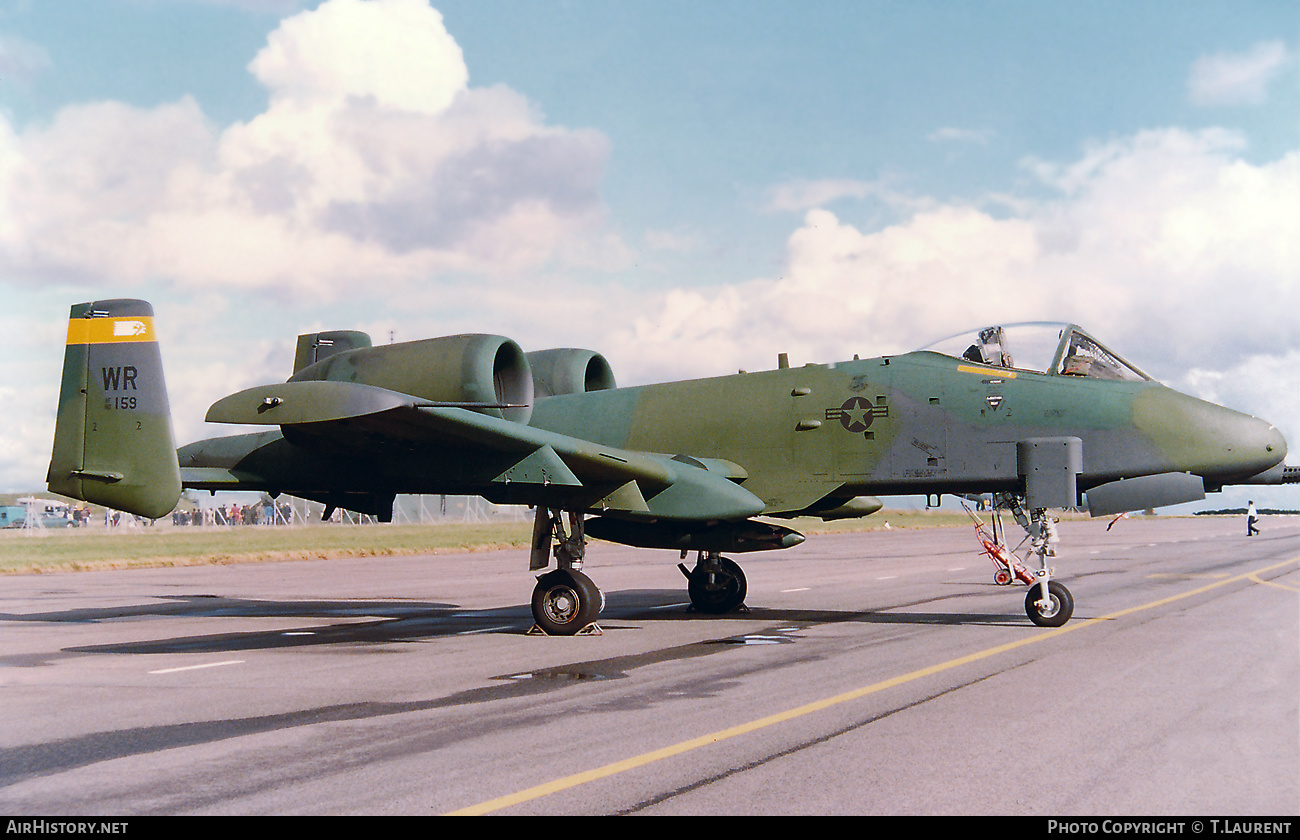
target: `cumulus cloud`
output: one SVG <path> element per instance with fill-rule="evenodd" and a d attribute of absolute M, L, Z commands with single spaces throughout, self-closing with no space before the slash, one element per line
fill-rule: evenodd
<path fill-rule="evenodd" d="M 435 114 L 446 109 L 456 95 L 468 86 L 468 72 L 459 46 L 446 31 L 439 13 L 430 8 L 426 0 L 330 0 L 312 13 L 298 14 L 283 21 L 248 68 L 278 98 L 296 102 L 367 97 L 400 111 Z"/>
<path fill-rule="evenodd" d="M 426 0 L 332 0 L 283 20 L 248 68 L 271 93 L 268 108 L 250 121 L 217 129 L 192 99 L 144 110 L 112 102 L 64 108 L 49 125 L 19 130 L 0 124 L 0 262 L 10 277 L 33 279 L 54 276 L 90 284 L 162 281 L 186 288 L 214 284 L 330 296 L 359 279 L 416 283 L 450 270 L 498 274 L 568 263 L 591 264 L 620 256 L 619 243 L 608 233 L 599 192 L 609 145 L 599 132 L 547 126 L 531 104 L 507 87 L 472 88 L 461 50 Z"/>
<path fill-rule="evenodd" d="M 1058 192 L 1054 200 L 1021 203 L 1011 214 L 995 216 L 978 207 L 931 202 L 902 222 L 876 231 L 859 230 L 825 209 L 811 209 L 788 240 L 782 274 L 727 288 L 666 291 L 654 303 L 641 302 L 629 325 L 610 330 L 610 357 L 632 360 L 632 378 L 699 375 L 706 359 L 710 372 L 771 366 L 775 351 L 789 351 L 793 363 L 902 352 L 972 327 L 1001 322 L 1045 320 L 1076 321 L 1168 383 L 1193 390 L 1213 388 L 1238 401 L 1230 405 L 1286 424 L 1295 407 L 1280 395 L 1300 392 L 1300 375 L 1288 361 L 1300 350 L 1300 288 L 1294 272 L 1300 263 L 1300 151 L 1257 166 L 1241 159 L 1242 138 L 1227 131 L 1147 131 L 1088 149 L 1077 161 L 1055 164 L 1029 160 L 1025 166 Z M 1241 371 L 1267 371 L 1269 386 L 1225 391 L 1223 385 Z"/>
<path fill-rule="evenodd" d="M 783 350 L 795 365 L 907 351 L 971 327 L 1025 320 L 1076 321 L 1167 384 L 1276 422 L 1292 442 L 1300 440 L 1296 395 L 1300 393 L 1300 289 L 1294 269 L 1300 262 L 1300 150 L 1260 164 L 1244 160 L 1244 139 L 1227 131 L 1166 129 L 1146 132 L 1089 147 L 1073 161 L 1025 161 L 1026 167 L 1055 197 L 988 209 L 921 196 L 903 220 L 878 230 L 860 229 L 824 207 L 809 208 L 786 240 L 781 270 L 740 283 L 708 287 L 582 284 L 559 273 L 530 275 L 532 285 L 488 280 L 446 288 L 418 287 L 403 296 L 403 313 L 373 324 L 338 308 L 322 323 L 299 328 L 364 328 L 381 339 L 399 318 L 401 340 L 460 331 L 502 332 L 531 350 L 559 344 L 594 347 L 607 355 L 624 385 L 770 368 Z M 210 402 L 232 390 L 287 375 L 293 335 L 265 335 L 228 353 L 235 304 L 199 295 L 167 307 L 160 322 L 180 439 L 213 434 L 196 421 Z M 194 162 L 203 134 L 176 130 L 192 123 L 195 106 L 182 103 L 141 123 L 138 114 L 118 114 L 124 140 L 170 137 L 173 147 L 156 138 L 154 156 Z M 70 169 L 61 177 L 115 189 L 124 215 L 149 213 L 139 197 L 170 189 L 184 202 L 186 179 L 139 187 L 140 178 L 106 178 L 127 165 L 110 157 Z M 356 256 L 356 241 L 340 233 L 337 252 L 285 252 L 285 272 L 298 256 L 327 274 L 338 255 Z M 239 236 L 251 252 L 292 235 L 293 214 L 284 215 L 283 230 L 245 229 Z M 50 128 L 70 142 L 81 119 L 105 125 L 108 115 L 71 112 Z M 9 455 L 29 461 L 28 472 L 42 469 L 48 438 Z M 391 267 L 394 251 L 377 242 L 373 267 Z M 56 317 L 38 346 L 59 346 Z M 41 383 L 52 411 L 55 369 Z M 31 437 L 47 434 L 53 422 L 29 424 Z M 337 188 L 317 206 L 343 206 Z M 293 177 L 285 174 L 284 193 L 298 196 Z"/>
<path fill-rule="evenodd" d="M 1198 58 L 1192 65 L 1187 84 L 1189 100 L 1197 106 L 1233 106 L 1262 104 L 1267 98 L 1268 86 L 1292 61 L 1292 55 L 1282 41 L 1259 42 L 1243 53 L 1222 52 Z"/>
<path fill-rule="evenodd" d="M 230 346 L 239 305 L 220 301 L 231 290 L 283 292 L 325 303 L 359 281 L 401 297 L 401 340 L 459 331 L 500 331 L 532 349 L 564 343 L 595 347 L 611 358 L 620 381 L 629 384 L 774 366 L 776 352 L 789 351 L 793 364 L 902 352 L 975 325 L 1037 319 L 1077 321 L 1164 381 L 1272 419 L 1296 442 L 1294 394 L 1300 394 L 1300 289 L 1295 272 L 1300 262 L 1300 150 L 1263 163 L 1246 161 L 1244 137 L 1224 130 L 1156 130 L 1093 145 L 1070 161 L 1026 160 L 1023 169 L 1051 191 L 1052 199 L 1002 201 L 998 209 L 894 192 L 881 183 L 845 178 L 779 184 L 769 195 L 770 208 L 802 214 L 786 240 L 780 270 L 726 286 L 585 285 L 567 275 L 574 266 L 610 265 L 623 258 L 623 245 L 607 226 L 599 192 L 609 148 L 601 133 L 548 125 L 531 102 L 507 87 L 472 88 L 462 52 L 426 0 L 331 0 L 284 21 L 248 66 L 271 94 L 265 111 L 244 123 L 215 127 L 190 98 L 150 109 L 103 101 L 64 109 L 46 124 L 18 128 L 0 119 L 0 276 L 28 290 L 49 279 L 83 284 L 86 296 L 133 294 L 133 281 L 162 299 L 159 325 L 181 440 L 212 433 L 196 422 L 211 401 L 233 390 L 287 375 L 294 329 L 359 328 L 382 338 L 392 322 L 372 323 L 341 305 L 312 311 L 327 320 Z M 39 476 L 44 470 L 58 378 L 57 358 L 27 393 L 50 410 L 39 422 L 10 422 L 22 445 L 0 447 L 0 473 Z M 829 209 L 836 200 L 872 197 L 903 211 L 901 221 L 880 229 L 860 229 Z M 42 334 L 23 338 L 19 358 L 44 358 L 61 345 L 61 310 L 41 315 Z M 697 246 L 691 233 L 647 232 L 644 244 L 664 252 Z M 439 284 L 439 274 L 474 275 L 475 283 Z M 976 139 L 936 132 L 935 142 Z"/>

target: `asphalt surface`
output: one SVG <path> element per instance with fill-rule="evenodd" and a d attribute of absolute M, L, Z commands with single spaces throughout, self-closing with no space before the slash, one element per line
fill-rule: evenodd
<path fill-rule="evenodd" d="M 706 618 L 689 612 L 675 554 L 594 544 L 585 569 L 608 595 L 599 637 L 531 637 L 526 551 L 4 577 L 0 583 L 0 814 L 20 815 L 269 814 L 781 814 L 1295 815 L 1300 812 L 1300 519 L 1265 517 L 1263 534 L 1248 540 L 1242 520 L 1200 519 L 1064 522 L 1057 575 L 1075 594 L 1075 618 L 1061 630 L 1038 629 L 1024 615 L 1024 587 L 999 587 L 969 528 L 817 536 L 786 552 L 736 556 L 749 576 L 748 612 Z"/>

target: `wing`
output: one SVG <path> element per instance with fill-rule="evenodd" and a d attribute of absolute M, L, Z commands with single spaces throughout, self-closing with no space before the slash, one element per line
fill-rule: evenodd
<path fill-rule="evenodd" d="M 496 500 L 598 512 L 626 519 L 687 522 L 744 520 L 763 511 L 764 501 L 737 484 L 748 476 L 742 468 L 730 462 L 619 449 L 494 417 L 459 403 L 433 402 L 386 389 L 349 382 L 303 381 L 261 386 L 225 397 L 209 408 L 208 422 L 280 426 L 281 432 L 216 439 L 181 450 L 182 483 L 199 489 L 257 489 L 301 495 L 339 493 L 472 493 Z"/>

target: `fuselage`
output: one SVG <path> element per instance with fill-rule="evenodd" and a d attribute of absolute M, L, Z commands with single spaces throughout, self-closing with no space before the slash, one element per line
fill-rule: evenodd
<path fill-rule="evenodd" d="M 150 304 L 122 298 L 72 306 L 48 484 L 54 491 L 147 516 L 164 515 L 184 488 L 286 493 L 385 517 L 396 494 L 472 494 L 498 501 L 595 514 L 642 528 L 674 523 L 668 536 L 643 534 L 645 542 L 698 545 L 704 539 L 738 546 L 788 542 L 779 531 L 719 528 L 762 514 L 862 515 L 873 508 L 862 496 L 1006 492 L 1022 494 L 1031 508 L 1072 507 L 1086 491 L 1092 513 L 1176 504 L 1231 483 L 1296 483 L 1300 473 L 1282 465 L 1287 446 L 1278 431 L 1261 420 L 1169 390 L 1071 324 L 1021 324 L 984 328 L 909 354 L 619 389 L 598 353 L 564 348 L 529 355 L 502 336 L 453 336 L 375 348 L 363 333 L 301 335 L 293 376 L 286 382 L 244 389 L 209 408 L 210 421 L 272 427 L 265 432 L 204 440 L 175 450 Z"/>
<path fill-rule="evenodd" d="M 1082 440 L 1083 470 L 1078 480 L 1080 490 L 1121 478 L 1177 472 L 1199 474 L 1209 489 L 1246 480 L 1283 461 L 1287 447 L 1280 433 L 1264 421 L 1180 393 L 1152 381 L 1113 381 L 992 367 L 923 351 L 901 355 L 553 397 L 538 402 L 531 425 L 627 449 L 723 459 L 743 466 L 748 475 L 742 485 L 768 503 L 768 513 L 799 511 L 856 495 L 1013 492 L 1022 485 L 1017 458 L 1017 442 L 1047 436 L 1072 436 Z"/>
<path fill-rule="evenodd" d="M 395 493 L 475 494 L 500 502 L 561 505 L 600 513 L 618 505 L 606 496 L 619 485 L 560 487 L 553 482 L 508 480 L 512 466 L 550 434 L 626 453 L 650 453 L 686 462 L 711 458 L 714 469 L 761 500 L 763 514 L 823 513 L 859 496 L 1024 492 L 1026 485 L 1018 447 L 1024 441 L 1067 438 L 1079 441 L 1082 462 L 1070 494 L 1136 476 L 1199 475 L 1206 490 L 1249 481 L 1283 462 L 1287 447 L 1279 431 L 1259 419 L 1176 392 L 1152 380 L 1110 380 L 997 367 L 928 351 L 669 383 L 550 396 L 537 401 L 527 428 L 542 437 L 530 444 L 500 449 L 477 447 L 473 441 L 442 438 L 404 420 L 322 423 L 319 436 L 307 426 L 198 442 L 180 449 L 185 486 L 201 489 L 258 489 L 330 500 L 362 511 L 382 510 Z M 672 517 L 692 517 L 690 505 L 673 508 Z M 621 516 L 665 515 L 628 510 Z"/>

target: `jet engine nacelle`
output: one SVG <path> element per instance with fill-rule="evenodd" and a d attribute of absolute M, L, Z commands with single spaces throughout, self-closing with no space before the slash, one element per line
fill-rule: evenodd
<path fill-rule="evenodd" d="M 532 372 L 535 397 L 540 398 L 547 396 L 589 392 L 616 388 L 611 366 L 601 354 L 588 350 L 568 348 L 560 348 L 527 353 L 526 357 Z"/>
<path fill-rule="evenodd" d="M 347 350 L 336 352 L 295 372 L 289 381 L 334 381 L 358 383 L 382 388 L 441 403 L 462 403 L 484 413 L 525 424 L 531 415 L 534 393 L 533 379 L 528 361 L 516 342 L 502 336 L 470 334 Z"/>

